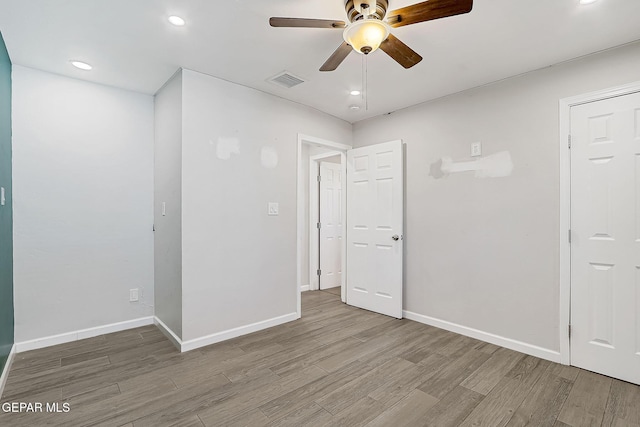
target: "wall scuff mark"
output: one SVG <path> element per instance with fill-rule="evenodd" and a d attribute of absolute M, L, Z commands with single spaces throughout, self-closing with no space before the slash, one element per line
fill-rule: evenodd
<path fill-rule="evenodd" d="M 449 157 L 443 157 L 431 165 L 430 174 L 433 178 L 438 179 L 443 178 L 453 173 L 475 171 L 475 178 L 493 178 L 506 177 L 511 175 L 514 166 L 509 151 L 503 151 L 488 156 L 469 161 L 463 161 L 455 162 Z"/>

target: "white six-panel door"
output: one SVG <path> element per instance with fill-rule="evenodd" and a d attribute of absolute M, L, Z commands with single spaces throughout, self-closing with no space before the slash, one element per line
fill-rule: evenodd
<path fill-rule="evenodd" d="M 342 165 L 337 163 L 321 162 L 320 167 L 320 248 L 320 289 L 327 289 L 342 285 L 342 234 L 343 220 L 342 197 Z"/>
<path fill-rule="evenodd" d="M 571 364 L 621 379 L 640 384 L 640 94 L 633 94 L 571 107 L 571 288 Z"/>
<path fill-rule="evenodd" d="M 402 318 L 403 219 L 403 158 L 401 141 L 395 141 L 355 149 L 347 151 L 347 284 L 347 303 L 359 307 L 398 318 Z"/>

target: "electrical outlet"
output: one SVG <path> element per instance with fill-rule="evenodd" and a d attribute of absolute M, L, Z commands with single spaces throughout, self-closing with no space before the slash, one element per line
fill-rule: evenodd
<path fill-rule="evenodd" d="M 472 157 L 481 156 L 482 154 L 482 149 L 481 142 L 475 142 L 471 144 L 471 155 Z"/>
<path fill-rule="evenodd" d="M 130 289 L 130 302 L 137 302 L 139 299 L 139 289 L 137 288 L 133 288 L 135 289 Z"/>

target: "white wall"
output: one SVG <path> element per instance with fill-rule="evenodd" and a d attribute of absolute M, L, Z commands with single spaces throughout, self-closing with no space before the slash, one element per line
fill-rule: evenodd
<path fill-rule="evenodd" d="M 640 80 L 640 43 L 544 69 L 488 86 L 471 90 L 370 120 L 357 123 L 354 127 L 354 147 L 402 138 L 407 145 L 406 183 L 405 278 L 405 310 L 458 324 L 555 351 L 559 350 L 559 181 L 558 101 L 562 98 Z M 444 156 L 457 160 L 470 160 L 470 142 L 483 141 L 483 156 L 508 150 L 514 163 L 512 175 L 502 178 L 476 178 L 469 172 L 436 179 L 430 175 L 430 166 Z"/>
<path fill-rule="evenodd" d="M 154 222 L 155 226 L 154 243 L 155 311 L 155 315 L 180 338 L 182 334 L 182 238 L 181 231 L 182 135 L 182 74 L 180 70 L 155 96 L 154 192 Z M 165 202 L 165 215 L 162 214 L 162 202 Z"/>
<path fill-rule="evenodd" d="M 14 251 L 15 311 L 16 342 L 24 341 L 148 316 L 153 313 L 153 115 L 153 97 L 67 78 L 19 66 L 13 66 Z M 142 296 L 138 303 L 129 303 L 130 288 L 140 288 Z"/>
<path fill-rule="evenodd" d="M 311 109 L 285 100 L 192 71 L 183 70 L 183 239 L 183 340 L 190 340 L 296 312 L 297 291 L 296 274 L 296 220 L 297 134 L 301 133 L 346 144 L 351 144 L 352 130 L 351 124 Z M 267 216 L 267 202 L 279 202 L 279 216 Z M 273 153 L 277 153 L 277 166 L 272 167 Z M 238 149 L 218 150 L 219 145 Z M 268 150 L 263 160 L 261 154 L 264 147 Z"/>

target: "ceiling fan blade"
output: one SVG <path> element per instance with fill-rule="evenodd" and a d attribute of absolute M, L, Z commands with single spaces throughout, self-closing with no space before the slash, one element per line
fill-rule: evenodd
<path fill-rule="evenodd" d="M 409 47 L 392 34 L 389 34 L 388 38 L 380 45 L 380 49 L 387 53 L 392 58 L 406 69 L 410 68 L 419 63 L 423 58 Z"/>
<path fill-rule="evenodd" d="M 319 71 L 334 71 L 340 65 L 353 49 L 350 45 L 345 42 L 343 42 L 329 58 L 322 66 Z"/>
<path fill-rule="evenodd" d="M 467 13 L 471 11 L 473 6 L 473 0 L 429 0 L 392 11 L 387 14 L 387 23 L 393 27 L 398 27 L 417 23 L 457 15 Z"/>
<path fill-rule="evenodd" d="M 269 22 L 272 27 L 292 27 L 315 28 L 345 28 L 347 24 L 343 21 L 316 19 L 296 18 L 278 17 L 271 17 Z"/>

